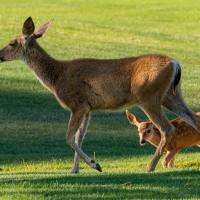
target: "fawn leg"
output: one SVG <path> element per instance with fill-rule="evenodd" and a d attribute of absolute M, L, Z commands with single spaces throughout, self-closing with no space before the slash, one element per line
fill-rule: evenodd
<path fill-rule="evenodd" d="M 167 167 L 169 168 L 173 168 L 175 165 L 175 156 L 172 158 L 171 159 L 169 162 Z"/>
<path fill-rule="evenodd" d="M 148 104 L 147 106 L 141 106 L 144 111 L 149 118 L 156 126 L 159 130 L 161 134 L 161 140 L 151 161 L 147 168 L 147 172 L 155 171 L 154 170 L 161 156 L 173 133 L 175 129 L 172 125 L 168 120 L 164 114 L 161 108 L 160 104 L 154 105 L 156 104 L 152 105 Z"/>
<path fill-rule="evenodd" d="M 87 127 L 89 123 L 90 114 L 88 112 L 83 119 L 82 123 L 81 123 L 80 127 L 76 133 L 75 136 L 75 142 L 78 147 L 81 148 L 82 144 L 83 141 L 86 133 Z M 79 171 L 79 166 L 80 158 L 79 154 L 75 151 L 74 158 L 74 164 L 72 168 L 71 173 L 78 173 Z"/>
<path fill-rule="evenodd" d="M 162 162 L 162 166 L 165 168 L 168 168 L 166 167 L 170 168 L 174 167 L 175 158 L 175 154 L 177 153 L 176 149 L 171 149 L 173 150 L 167 151 L 167 153 Z"/>
<path fill-rule="evenodd" d="M 70 120 L 68 125 L 68 129 L 66 135 L 66 140 L 67 142 L 77 153 L 88 165 L 95 169 L 96 169 L 101 172 L 102 170 L 99 164 L 97 163 L 84 153 L 78 145 L 74 142 L 74 138 L 75 134 L 79 131 L 80 133 L 79 129 L 85 117 L 87 118 L 86 115 L 88 115 L 88 112 L 82 109 L 77 109 L 76 111 L 72 111 L 71 114 Z M 90 120 L 85 120 L 85 122 L 88 123 L 83 125 L 86 126 L 86 128 L 89 121 Z"/>

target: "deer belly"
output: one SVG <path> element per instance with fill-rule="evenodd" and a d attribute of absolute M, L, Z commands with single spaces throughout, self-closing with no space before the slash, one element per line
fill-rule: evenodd
<path fill-rule="evenodd" d="M 70 108 L 60 99 L 56 96 L 57 101 L 58 101 L 62 108 L 64 108 L 66 110 L 70 110 Z"/>

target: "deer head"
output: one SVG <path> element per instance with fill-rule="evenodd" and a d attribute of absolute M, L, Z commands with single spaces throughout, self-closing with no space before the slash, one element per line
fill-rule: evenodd
<path fill-rule="evenodd" d="M 27 47 L 29 47 L 32 43 L 32 42 L 41 37 L 45 35 L 50 27 L 50 26 L 53 21 L 53 20 L 50 21 L 44 24 L 37 29 L 35 31 L 35 26 L 33 22 L 31 17 L 29 17 L 24 23 L 22 29 L 22 34 L 16 37 L 12 40 L 11 39 L 10 43 L 1 50 L 0 51 L 0 62 L 16 60 L 18 60 L 20 59 L 26 62 L 25 57 Z"/>
<path fill-rule="evenodd" d="M 154 128 L 155 128 L 152 122 L 148 121 L 147 122 L 143 122 L 138 118 L 127 110 L 126 109 L 126 114 L 129 122 L 134 125 L 137 126 L 138 130 L 138 132 L 140 139 L 140 144 L 143 145 L 147 142 L 145 141 L 151 141 L 152 136 L 153 138 Z"/>

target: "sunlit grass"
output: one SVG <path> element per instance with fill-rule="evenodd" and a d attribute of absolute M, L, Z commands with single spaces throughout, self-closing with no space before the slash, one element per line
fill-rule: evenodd
<path fill-rule="evenodd" d="M 103 169 L 102 173 L 92 169 L 81 160 L 80 175 L 69 175 L 73 162 L 74 151 L 65 143 L 65 135 L 69 118 L 69 112 L 63 110 L 49 92 L 44 89 L 28 68 L 20 61 L 1 63 L 0 68 L 0 180 L 0 199 L 87 199 L 200 199 L 199 183 L 200 175 L 199 147 L 183 149 L 176 157 L 175 169 L 163 169 L 161 165 L 161 158 L 154 173 L 146 173 L 146 167 L 156 149 L 149 144 L 140 147 L 136 128 L 129 124 L 124 112 L 109 113 L 97 112 L 92 114 L 91 122 L 82 149 L 91 157 L 96 159 Z M 199 67 L 200 59 L 199 55 L 200 33 L 199 21 L 200 17 L 200 2 L 196 0 L 185 2 L 179 0 L 171 1 L 133 1 L 129 0 L 117 1 L 109 0 L 105 1 L 81 0 L 37 1 L 12 0 L 8 1 L 0 1 L 0 48 L 4 47 L 13 37 L 20 34 L 23 22 L 31 15 L 37 27 L 53 18 L 55 19 L 48 33 L 38 41 L 49 54 L 58 59 L 71 59 L 80 57 L 111 58 L 128 57 L 151 53 L 158 53 L 165 54 L 179 61 L 182 67 L 182 89 L 185 100 L 193 110 L 199 111 L 200 103 L 200 74 Z M 135 107 L 130 110 L 142 119 L 148 119 L 139 108 Z M 168 118 L 173 119 L 175 115 L 165 110 Z"/>

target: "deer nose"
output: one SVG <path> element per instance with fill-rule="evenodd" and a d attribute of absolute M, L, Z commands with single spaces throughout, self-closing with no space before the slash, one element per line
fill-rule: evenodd
<path fill-rule="evenodd" d="M 140 144 L 143 145 L 147 142 L 143 139 L 144 140 L 140 140 Z"/>
<path fill-rule="evenodd" d="M 5 61 L 3 57 L 0 57 L 0 63 Z"/>

